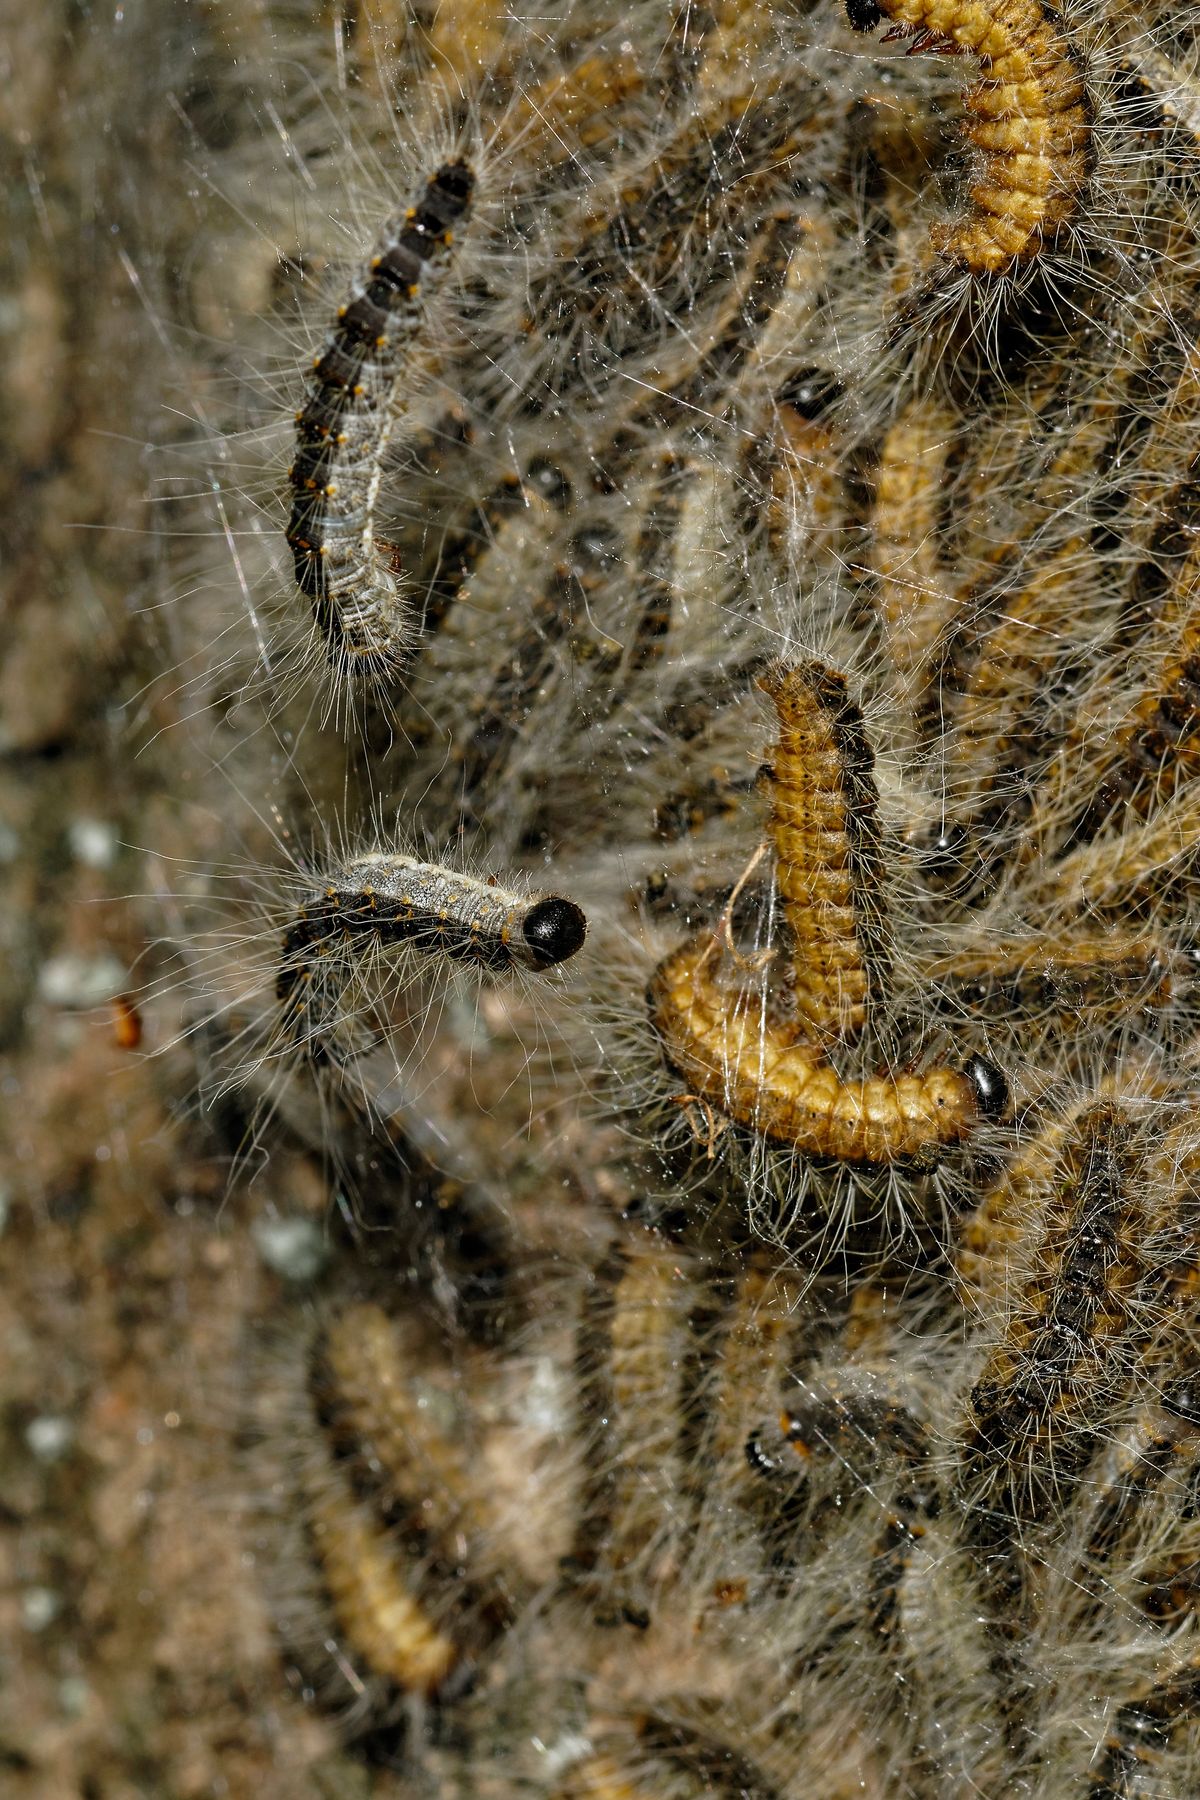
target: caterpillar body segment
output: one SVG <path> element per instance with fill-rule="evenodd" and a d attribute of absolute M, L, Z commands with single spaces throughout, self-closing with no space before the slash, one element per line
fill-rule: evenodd
<path fill-rule="evenodd" d="M 420 349 L 422 304 L 449 269 L 456 232 L 469 214 L 476 177 L 461 160 L 440 167 L 397 226 L 391 229 L 339 314 L 327 346 L 315 363 L 307 399 L 296 419 L 296 455 L 288 475 L 294 497 L 287 532 L 298 589 L 308 597 L 331 664 L 352 678 L 391 679 L 402 669 L 416 638 L 416 611 L 385 546 L 376 541 L 374 520 L 386 453 L 403 406 L 402 383 Z"/>
<path fill-rule="evenodd" d="M 1141 695 L 1116 733 L 1112 757 L 1095 803 L 1083 819 L 1080 835 L 1089 836 L 1123 801 L 1145 818 L 1200 774 L 1200 610 L 1193 601 L 1189 614 L 1152 675 L 1152 685 Z M 1185 560 L 1179 585 L 1192 594 L 1200 572 L 1200 560 L 1193 551 Z"/>
<path fill-rule="evenodd" d="M 982 75 L 964 96 L 964 137 L 979 159 L 968 185 L 969 209 L 964 218 L 934 230 L 932 245 L 947 261 L 983 278 L 1008 274 L 1037 255 L 1079 208 L 1092 168 L 1092 114 L 1083 69 L 1058 12 L 1034 0 L 846 0 L 851 27 L 863 33 L 890 19 L 896 36 L 915 36 L 915 48 L 950 47 L 979 57 Z"/>
<path fill-rule="evenodd" d="M 650 987 L 650 1010 L 667 1059 L 694 1092 L 744 1128 L 810 1156 L 864 1164 L 933 1166 L 947 1150 L 968 1138 L 984 1120 L 1000 1117 L 1008 1103 L 1004 1077 L 982 1058 L 974 1058 L 963 1071 L 945 1067 L 918 1074 L 877 1075 L 844 1080 L 818 1045 L 806 1040 L 795 1025 L 776 1022 L 758 996 L 731 993 L 720 985 L 710 966 L 712 940 L 701 935 L 661 964 Z"/>
<path fill-rule="evenodd" d="M 594 1753 L 579 1761 L 554 1789 L 552 1800 L 651 1800 L 651 1795 L 670 1795 L 675 1800 L 676 1788 L 667 1786 L 667 1777 L 663 1769 L 649 1760 L 643 1753 L 636 1755 L 632 1769 L 624 1758 L 606 1753 Z"/>
<path fill-rule="evenodd" d="M 880 1001 L 888 970 L 882 853 L 873 753 L 866 738 L 861 711 L 849 697 L 844 676 L 814 661 L 788 669 L 767 671 L 758 681 L 775 705 L 780 731 L 766 778 L 771 807 L 770 828 L 776 851 L 776 884 L 794 943 L 791 985 L 801 1023 L 815 1041 L 845 1043 L 859 1036 L 867 1022 L 869 1009 Z"/>

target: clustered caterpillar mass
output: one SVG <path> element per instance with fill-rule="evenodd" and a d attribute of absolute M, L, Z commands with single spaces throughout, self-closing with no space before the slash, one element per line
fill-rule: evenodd
<path fill-rule="evenodd" d="M 300 33 L 340 121 L 342 163 L 409 198 L 346 297 L 291 423 L 272 386 L 263 436 L 292 437 L 289 520 L 276 508 L 264 574 L 314 611 L 325 669 L 305 680 L 248 641 L 241 700 L 226 708 L 232 621 L 192 732 L 281 818 L 311 805 L 331 838 L 373 819 L 371 847 L 324 860 L 254 942 L 275 1109 L 252 1123 L 259 1151 L 297 1145 L 350 1190 L 333 1267 L 269 1352 L 252 1345 L 246 1481 L 268 1495 L 248 1526 L 290 1668 L 345 1728 L 334 1783 L 366 1759 L 379 1794 L 626 1799 L 1192 1795 L 1200 1788 L 1197 1037 L 1196 474 L 1200 165 L 1187 121 L 1200 38 L 1186 15 L 1095 0 L 1054 8 L 1010 0 L 622 8 L 568 0 L 549 23 L 456 0 L 434 11 L 338 14 L 334 61 Z M 304 110 L 305 84 L 263 60 L 256 79 L 347 249 L 328 136 Z M 363 1050 L 353 1010 L 386 956 L 409 969 Z M 214 192 L 257 141 L 251 126 L 211 162 Z M 242 989 L 211 1010 L 218 1037 L 247 1001 Z M 304 1137 L 314 1088 L 332 1142 Z M 289 264 L 337 280 L 302 241 Z M 420 1053 L 379 1055 L 410 1030 Z"/>

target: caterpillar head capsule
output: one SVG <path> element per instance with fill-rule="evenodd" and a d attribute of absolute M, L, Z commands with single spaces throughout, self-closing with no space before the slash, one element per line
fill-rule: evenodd
<path fill-rule="evenodd" d="M 577 952 L 584 942 L 587 932 L 586 916 L 577 904 L 558 896 L 551 896 L 532 907 L 523 923 L 523 936 L 534 967 L 538 969 L 548 968 L 565 961 Z"/>
<path fill-rule="evenodd" d="M 1010 1096 L 1009 1085 L 1002 1071 L 980 1055 L 970 1057 L 962 1072 L 972 1088 L 981 1118 L 995 1120 L 1003 1117 L 1008 1107 Z"/>

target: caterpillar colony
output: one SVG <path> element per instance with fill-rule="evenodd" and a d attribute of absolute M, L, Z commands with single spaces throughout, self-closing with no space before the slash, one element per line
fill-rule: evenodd
<path fill-rule="evenodd" d="M 235 1169 L 226 1205 L 251 1258 L 276 1216 L 303 1212 L 320 1254 L 276 1276 L 236 1337 L 234 1399 L 212 1403 L 236 1501 L 222 1515 L 268 1641 L 242 1712 L 300 1721 L 260 1749 L 254 1785 L 269 1794 L 516 1800 L 1144 1799 L 1200 1793 L 1200 562 L 1200 27 L 1187 8 L 1101 0 L 713 0 L 705 6 L 563 0 L 536 14 L 460 0 L 177 8 L 192 74 L 165 74 L 162 113 L 188 171 L 187 232 L 141 274 L 187 394 L 153 618 L 163 666 L 132 721 L 215 826 L 202 855 L 162 827 L 158 972 L 137 1004 L 197 1134 Z"/>

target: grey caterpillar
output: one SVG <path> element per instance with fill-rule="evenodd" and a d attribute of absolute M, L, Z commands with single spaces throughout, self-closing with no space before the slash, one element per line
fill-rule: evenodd
<path fill-rule="evenodd" d="M 373 949 L 403 944 L 416 951 L 469 964 L 498 975 L 517 969 L 540 973 L 574 956 L 586 937 L 587 921 L 581 907 L 561 896 L 527 897 L 448 868 L 390 852 L 373 852 L 345 861 L 296 913 L 285 932 L 275 989 L 287 1038 L 320 1061 L 328 1052 L 328 1036 L 335 1023 L 338 1000 L 349 979 L 352 961 Z"/>
<path fill-rule="evenodd" d="M 408 657 L 415 631 L 416 614 L 387 551 L 374 537 L 374 515 L 386 452 L 396 420 L 400 381 L 410 366 L 424 299 L 450 267 L 455 228 L 468 217 L 475 185 L 474 172 L 460 160 L 440 167 L 412 205 L 392 227 L 338 315 L 325 349 L 315 362 L 304 406 L 296 416 L 296 455 L 288 475 L 293 497 L 286 537 L 293 554 L 296 585 L 308 597 L 331 664 L 353 679 L 394 679 Z"/>

